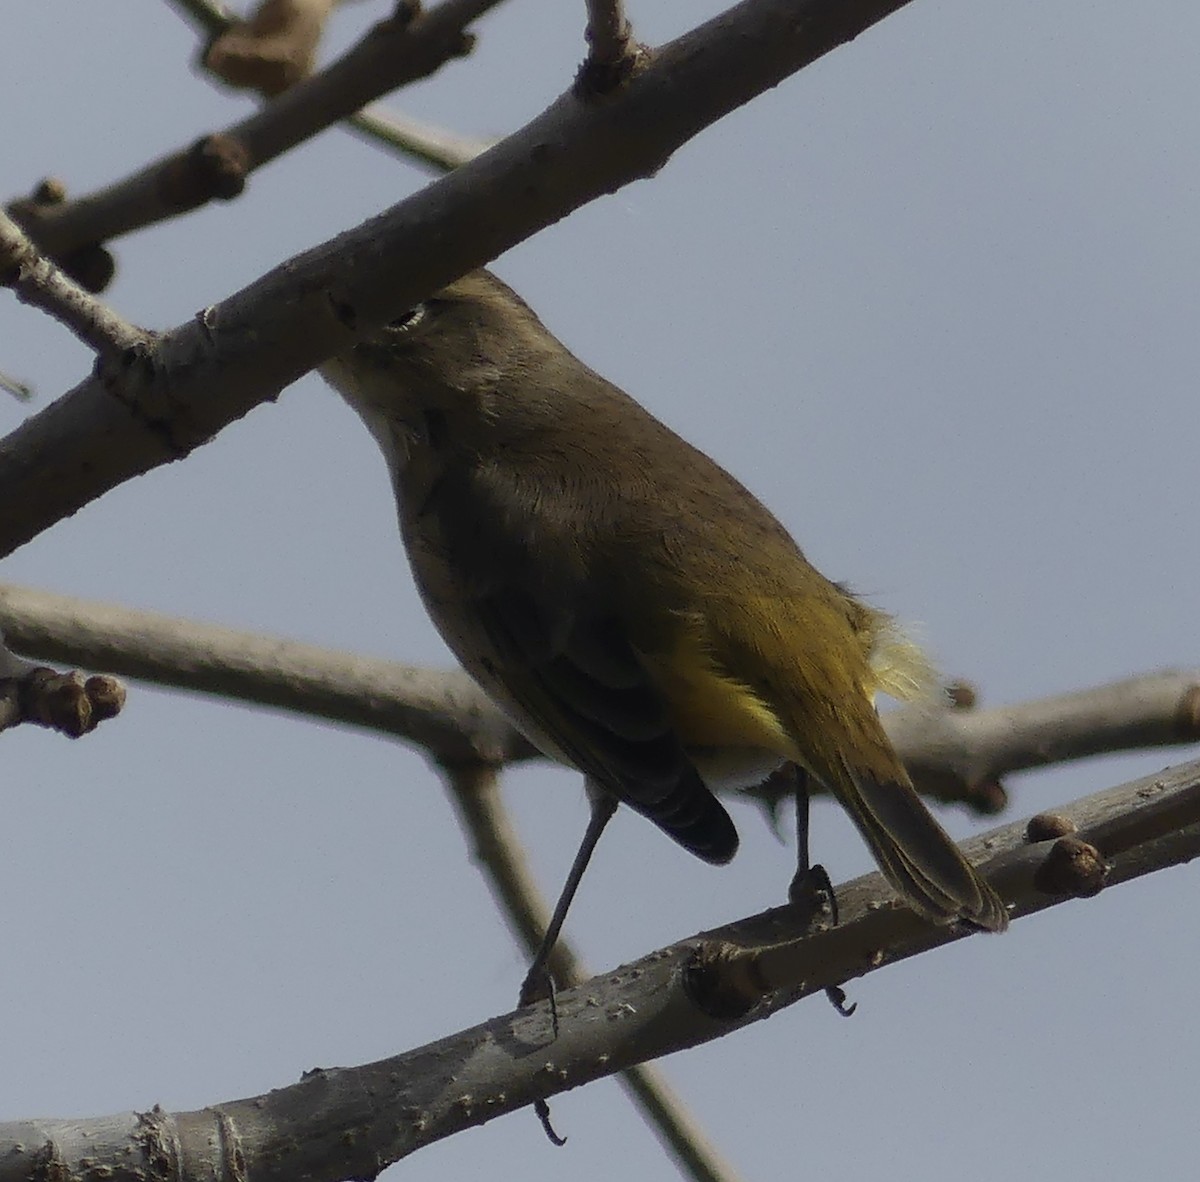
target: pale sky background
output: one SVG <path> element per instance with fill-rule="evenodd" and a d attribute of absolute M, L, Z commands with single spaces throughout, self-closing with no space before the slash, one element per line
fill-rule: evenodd
<path fill-rule="evenodd" d="M 496 264 L 568 345 L 744 479 L 785 520 L 817 564 L 921 627 L 944 670 L 974 680 L 989 704 L 1021 700 L 1167 666 L 1196 665 L 1200 159 L 1199 8 L 1187 2 L 921 0 L 698 137 L 656 179 L 592 204 Z M 510 1008 L 525 967 L 473 866 L 439 786 L 418 755 L 385 738 L 133 684 L 125 714 L 77 744 L 30 727 L 6 734 L 0 849 L 0 1118 L 194 1108 L 288 1084 L 315 1065 L 352 1065 L 405 1050 Z M 1172 870 L 853 982 L 858 1015 L 844 1022 L 820 997 L 664 1065 L 680 1091 L 746 1179 L 1180 1178 L 1193 1169 L 1200 968 L 1194 908 L 1200 869 Z M 310 378 L 188 459 L 123 486 L 13 555 L 0 578 L 418 663 L 449 660 L 415 600 L 381 463 L 358 419 Z M 81 194 L 250 110 L 189 70 L 197 39 L 167 4 L 143 0 L 4 0 L 3 199 L 54 173 Z M 146 327 L 172 326 L 293 254 L 370 216 L 424 183 L 423 173 L 335 129 L 253 177 L 244 197 L 120 241 L 113 305 Z M 735 806 L 743 852 L 722 872 L 699 864 L 632 814 L 611 827 L 571 917 L 570 933 L 595 970 L 783 900 L 793 859 L 748 806 Z M 611 1080 L 553 1102 L 566 1149 L 550 1148 L 528 1110 L 422 1151 L 393 1172 L 408 1179 L 675 1179 L 676 1170 Z M 401 96 L 403 109 L 469 133 L 504 133 L 532 117 L 568 85 L 582 52 L 582 3 L 515 0 L 481 23 L 478 53 Z M 509 795 L 547 891 L 556 891 L 586 814 L 576 778 L 551 768 L 511 776 Z M 79 381 L 91 360 L 63 329 L 0 292 L 0 368 L 36 383 L 43 403 Z M 1012 820 L 1189 756 L 1185 750 L 1098 761 L 1011 779 Z M 838 881 L 869 869 L 868 852 L 829 805 L 818 807 L 813 847 Z M 638 34 L 661 42 L 719 8 L 712 0 L 630 0 Z M 384 5 L 363 2 L 340 14 L 333 40 L 345 45 Z M 15 428 L 27 410 L 0 399 L 0 430 Z M 965 836 L 974 823 L 952 811 L 944 821 Z"/>

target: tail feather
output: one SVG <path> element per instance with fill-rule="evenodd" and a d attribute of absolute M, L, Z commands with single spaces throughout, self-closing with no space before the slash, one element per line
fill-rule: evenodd
<path fill-rule="evenodd" d="M 937 922 L 962 918 L 990 931 L 1001 932 L 1008 926 L 1007 909 L 995 890 L 980 876 L 928 810 L 903 773 L 882 779 L 841 759 L 841 774 L 831 786 L 847 809 L 889 881 L 912 906 Z"/>

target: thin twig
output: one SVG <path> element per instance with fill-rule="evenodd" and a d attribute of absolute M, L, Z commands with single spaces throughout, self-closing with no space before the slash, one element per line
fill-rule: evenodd
<path fill-rule="evenodd" d="M 10 376 L 0 370 L 0 388 L 21 402 L 27 402 L 33 399 L 33 388 L 26 383 Z"/>
<path fill-rule="evenodd" d="M 168 0 L 166 1 L 201 27 L 210 37 L 214 37 L 225 31 L 237 22 L 240 18 L 224 5 L 211 0 Z"/>
<path fill-rule="evenodd" d="M 632 36 L 631 27 L 625 15 L 623 0 L 586 0 L 588 19 L 585 37 L 589 44 L 591 56 L 599 63 L 610 66 L 619 60 L 628 52 Z"/>
<path fill-rule="evenodd" d="M 470 846 L 472 858 L 479 866 L 509 925 L 514 937 L 531 957 L 537 949 L 550 917 L 550 911 L 536 883 L 519 837 L 500 796 L 497 766 L 481 763 L 442 764 L 443 776 L 461 828 Z M 564 985 L 575 985 L 588 974 L 566 940 L 560 940 L 553 952 L 549 967 L 554 979 Z"/>
<path fill-rule="evenodd" d="M 346 1177 L 373 1178 L 386 1166 L 431 1143 L 548 1097 L 649 1060 L 733 1033 L 827 987 L 972 935 L 964 925 L 932 926 L 895 902 L 881 875 L 874 873 L 837 888 L 842 922 L 835 928 L 806 936 L 807 916 L 784 907 L 682 941 L 557 995 L 558 1035 L 553 1038 L 546 1004 L 507 1014 L 419 1049 L 356 1068 L 311 1070 L 298 1084 L 177 1116 L 161 1110 L 85 1120 L 40 1120 L 0 1125 L 0 1182 L 38 1182 L 51 1161 L 57 1178 L 85 1178 L 101 1170 L 108 1182 L 139 1182 L 168 1163 L 170 1182 L 199 1182 L 220 1172 L 228 1144 L 236 1144 L 239 1168 L 247 1177 L 335 1182 Z M 1200 763 L 1193 763 L 1087 797 L 1062 810 L 1079 843 L 1099 850 L 1107 860 L 1108 888 L 1200 856 Z M 696 1002 L 695 981 L 706 974 L 702 953 L 715 947 L 779 946 L 787 938 L 804 951 L 803 988 L 783 990 L 740 1017 L 715 1017 Z M 963 847 L 1012 906 L 1016 920 L 1069 900 L 1037 886 L 1058 842 L 1030 843 L 1025 822 L 1000 828 Z"/>
<path fill-rule="evenodd" d="M 83 288 L 40 252 L 17 222 L 0 209 L 0 282 L 12 288 L 20 301 L 43 310 L 67 327 L 75 336 L 103 357 L 112 357 L 144 343 L 146 334 L 117 315 L 110 307 Z"/>
<path fill-rule="evenodd" d="M 380 104 L 370 104 L 349 120 L 350 126 L 373 141 L 394 148 L 416 163 L 424 165 L 434 172 L 440 174 L 466 163 L 499 142 L 497 137 L 486 138 L 466 136 L 408 116 L 389 111 Z"/>
<path fill-rule="evenodd" d="M 607 94 L 625 81 L 637 66 L 638 60 L 649 52 L 633 39 L 631 26 L 625 15 L 623 0 L 585 0 L 588 15 L 585 37 L 589 46 L 588 56 L 580 71 L 575 90 L 583 97 Z"/>
<path fill-rule="evenodd" d="M 0 732 L 23 723 L 32 723 L 77 738 L 93 730 L 99 723 L 115 716 L 125 704 L 125 688 L 115 679 L 104 674 L 86 678 L 77 671 L 62 673 L 26 660 L 10 650 L 0 635 Z"/>

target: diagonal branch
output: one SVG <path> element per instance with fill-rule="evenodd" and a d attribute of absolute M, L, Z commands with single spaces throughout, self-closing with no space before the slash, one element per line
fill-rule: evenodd
<path fill-rule="evenodd" d="M 212 39 L 235 25 L 240 18 L 225 5 L 214 0 L 167 0 L 167 2 L 197 24 Z"/>
<path fill-rule="evenodd" d="M 239 1175 L 274 1182 L 303 1178 L 316 1182 L 375 1178 L 382 1169 L 423 1146 L 571 1088 L 664 1055 L 722 1037 L 824 988 L 965 937 L 963 926 L 933 927 L 892 900 L 879 873 L 839 887 L 840 926 L 805 938 L 802 917 L 785 907 L 683 941 L 558 995 L 559 1035 L 552 1039 L 547 1005 L 508 1014 L 416 1050 L 360 1068 L 309 1071 L 297 1085 L 175 1117 L 161 1110 L 88 1120 L 42 1120 L 0 1125 L 0 1182 L 82 1182 L 101 1169 L 109 1182 L 192 1182 L 225 1175 L 224 1162 L 236 1151 Z M 1106 857 L 1109 888 L 1200 855 L 1200 763 L 1193 763 L 1086 797 L 1063 811 L 1078 837 Z M 787 941 L 795 953 L 791 970 L 804 984 L 780 991 L 737 1018 L 714 1017 L 699 1007 L 692 989 L 712 948 L 782 947 Z M 966 844 L 966 849 L 1010 903 L 1018 919 L 1067 900 L 1038 888 L 1060 842 L 1031 843 L 1020 824 L 1005 826 Z"/>
<path fill-rule="evenodd" d="M 387 111 L 377 104 L 372 104 L 351 115 L 348 120 L 350 127 L 368 139 L 398 151 L 412 160 L 439 173 L 458 166 L 491 146 L 496 140 L 460 135 L 431 125 L 417 119 Z M 236 25 L 236 20 L 212 0 L 169 0 L 199 25 L 211 41 Z"/>
<path fill-rule="evenodd" d="M 215 199 L 231 199 L 241 192 L 250 173 L 386 93 L 436 72 L 442 65 L 471 49 L 466 28 L 500 0 L 443 0 L 440 4 L 414 17 L 403 5 L 396 16 L 375 26 L 358 44 L 326 69 L 303 80 L 251 116 L 219 132 L 205 135 L 190 147 L 168 156 L 105 188 L 78 199 L 47 206 L 22 206 L 27 231 L 45 253 L 60 259 L 81 246 L 103 242 L 200 207 Z"/>
<path fill-rule="evenodd" d="M 30 385 L 1 371 L 0 372 L 0 389 L 21 402 L 27 402 L 33 399 L 34 391 Z"/>
<path fill-rule="evenodd" d="M 124 320 L 42 254 L 16 221 L 0 209 L 0 284 L 11 287 L 20 301 L 43 310 L 63 324 L 79 339 L 102 356 L 112 356 L 142 345 L 147 335 Z"/>
<path fill-rule="evenodd" d="M 88 380 L 0 443 L 0 557 L 125 479 L 185 455 L 317 364 L 436 289 L 597 197 L 660 170 L 676 149 L 711 123 L 901 7 L 909 0 L 748 0 L 663 47 L 615 93 L 598 103 L 566 94 L 518 133 L 362 226 L 287 262 L 249 287 L 160 337 L 155 348 Z M 299 103 L 305 82 L 272 105 Z M 254 140 L 251 155 L 259 158 L 271 145 Z M 89 233 L 104 237 L 120 228 L 92 226 Z M 423 20 L 446 10 L 454 0 L 445 0 Z"/>
<path fill-rule="evenodd" d="M 496 901 L 520 945 L 533 957 L 549 922 L 550 910 L 532 875 L 522 844 L 501 799 L 496 766 L 476 763 L 443 767 L 443 773 L 460 825 Z M 737 1175 L 673 1091 L 664 1074 L 653 1065 L 639 1063 L 617 1077 L 659 1139 L 687 1175 L 699 1182 L 734 1182 Z M 561 988 L 577 985 L 590 975 L 565 939 L 560 938 L 552 952 L 550 970 Z"/>
<path fill-rule="evenodd" d="M 352 128 L 374 142 L 383 144 L 401 153 L 411 161 L 424 166 L 438 175 L 466 163 L 499 142 L 497 137 L 483 138 L 461 134 L 406 115 L 391 111 L 376 103 L 363 108 L 349 121 Z"/>

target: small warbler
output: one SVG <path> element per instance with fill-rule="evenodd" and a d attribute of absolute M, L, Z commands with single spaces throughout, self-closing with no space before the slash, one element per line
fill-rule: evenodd
<path fill-rule="evenodd" d="M 586 861 L 617 800 L 643 814 L 686 849 L 712 863 L 726 863 L 737 851 L 737 832 L 710 784 L 756 784 L 787 761 L 823 783 L 847 810 L 888 880 L 910 906 L 936 923 L 961 919 L 997 932 L 1007 925 L 1006 907 L 925 808 L 887 738 L 872 702 L 877 689 L 900 695 L 921 675 L 921 654 L 894 631 L 888 618 L 818 572 L 773 515 L 732 476 L 571 354 L 513 291 L 487 271 L 462 277 L 323 366 L 322 372 L 368 424 L 389 463 L 406 550 L 424 603 L 446 642 L 478 682 L 540 750 L 586 774 L 593 803 L 592 823 L 522 998 L 540 995 L 537 981 Z"/>

